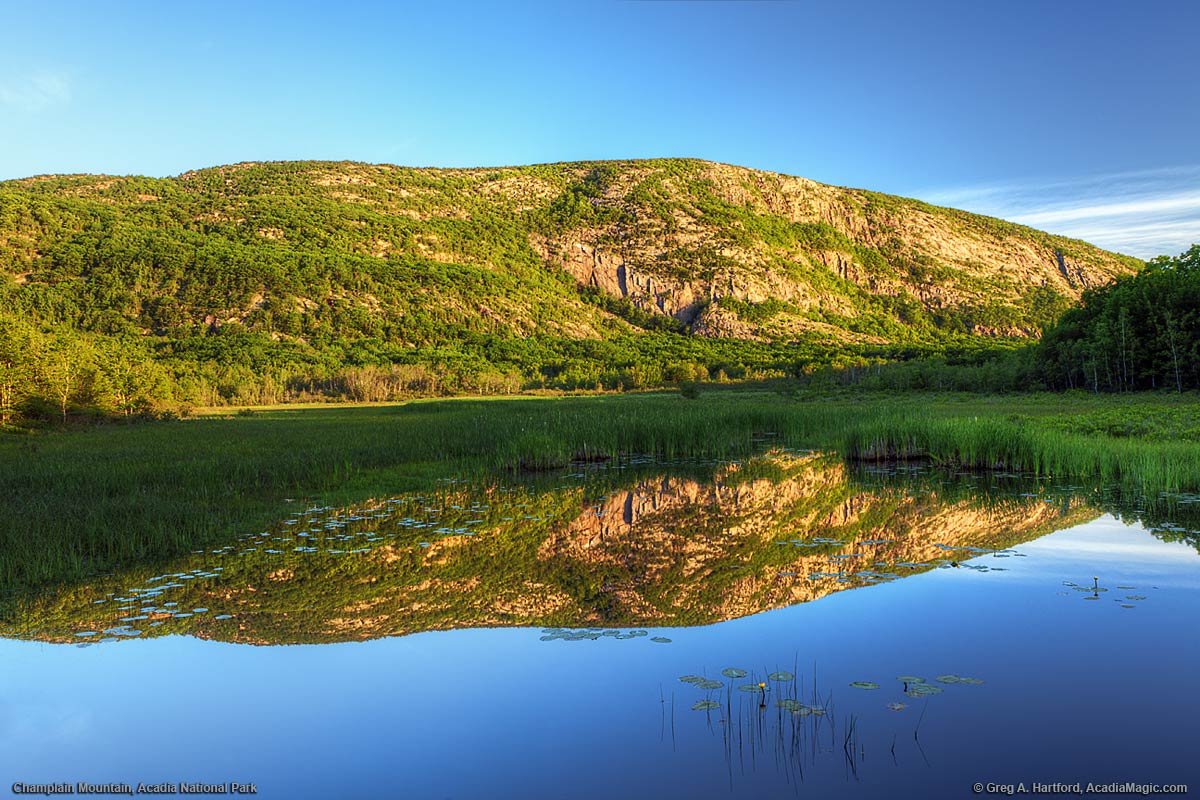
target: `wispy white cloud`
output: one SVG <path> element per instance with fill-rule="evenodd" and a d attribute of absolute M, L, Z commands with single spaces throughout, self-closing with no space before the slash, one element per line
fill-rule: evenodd
<path fill-rule="evenodd" d="M 1200 165 L 1060 179 L 1038 179 L 990 185 L 944 188 L 917 194 L 925 201 L 998 217 L 1091 242 L 1099 246 L 1145 258 L 1164 254 L 1175 255 L 1200 242 Z"/>
<path fill-rule="evenodd" d="M 1125 217 L 1136 215 L 1172 213 L 1185 212 L 1200 209 L 1200 191 L 1176 195 L 1134 201 L 1063 208 L 1020 215 L 1025 224 L 1052 224 L 1100 218 Z"/>
<path fill-rule="evenodd" d="M 47 72 L 39 72 L 21 76 L 0 79 L 0 107 L 12 111 L 36 112 L 52 106 L 61 105 L 70 101 L 71 97 L 70 83 L 64 75 Z"/>

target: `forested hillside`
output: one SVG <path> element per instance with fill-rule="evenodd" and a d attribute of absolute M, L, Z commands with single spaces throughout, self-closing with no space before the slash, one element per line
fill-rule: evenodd
<path fill-rule="evenodd" d="M 459 170 L 322 162 L 250 163 L 192 172 L 173 178 L 46 176 L 0 183 L 0 415 L 66 415 L 88 409 L 122 413 L 228 403 L 269 403 L 308 398 L 375 400 L 422 394 L 642 386 L 674 382 L 791 374 L 825 363 L 851 363 L 937 352 L 969 352 L 1036 335 L 1088 289 L 1138 270 L 1141 262 L 1006 222 L 866 191 L 830 187 L 802 179 L 694 160 L 658 160 Z"/>

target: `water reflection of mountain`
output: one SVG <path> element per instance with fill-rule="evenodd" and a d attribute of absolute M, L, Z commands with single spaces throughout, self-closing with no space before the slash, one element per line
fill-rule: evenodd
<path fill-rule="evenodd" d="M 974 558 L 1092 518 L 1100 512 L 1078 500 L 1039 496 L 1037 488 L 997 495 L 966 487 L 897 481 L 871 486 L 850 478 L 843 463 L 831 457 L 777 453 L 742 464 L 718 466 L 704 474 L 574 474 L 550 488 L 447 483 L 436 493 L 398 497 L 352 509 L 310 509 L 296 513 L 270 531 L 245 536 L 232 546 L 191 556 L 156 573 L 140 569 L 25 601 L 6 627 L 16 637 L 87 643 L 179 632 L 226 641 L 276 643 L 356 640 L 446 628 L 518 625 L 628 627 L 702 624 L 752 614 Z M 1003 569 L 1010 552 L 993 552 L 979 568 Z"/>

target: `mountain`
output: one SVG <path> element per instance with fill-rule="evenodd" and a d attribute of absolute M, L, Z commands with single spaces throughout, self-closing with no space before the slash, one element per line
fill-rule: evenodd
<path fill-rule="evenodd" d="M 971 346 L 999 339 L 1034 336 L 1086 290 L 1140 269 L 1139 261 L 1010 223 L 902 198 L 705 161 L 669 160 L 572 163 L 489 169 L 422 169 L 343 162 L 248 163 L 189 172 L 177 177 L 43 176 L 0 183 L 0 309 L 2 338 L 17 328 L 74 332 L 95 351 L 117 339 L 162 368 L 173 395 L 203 402 L 245 400 L 244 393 L 353 393 L 352 367 L 386 368 L 393 384 L 442 391 L 491 380 L 497 389 L 534 384 L 565 387 L 779 373 L 842 355 L 887 357 L 901 347 Z"/>

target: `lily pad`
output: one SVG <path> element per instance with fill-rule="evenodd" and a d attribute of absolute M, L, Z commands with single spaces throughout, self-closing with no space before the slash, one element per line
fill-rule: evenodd
<path fill-rule="evenodd" d="M 760 693 L 763 691 L 763 687 L 761 687 L 757 684 L 746 684 L 738 687 L 739 691 L 750 693 Z"/>
<path fill-rule="evenodd" d="M 872 690 L 880 688 L 878 683 L 867 681 L 855 681 L 848 684 L 852 687 L 861 689 Z"/>
<path fill-rule="evenodd" d="M 768 675 L 768 678 L 773 681 L 784 682 L 793 680 L 796 676 L 792 673 L 787 671 L 778 671 Z"/>
<path fill-rule="evenodd" d="M 803 704 L 796 700 L 792 699 L 779 699 L 776 704 L 778 707 L 791 712 L 796 712 L 805 707 Z"/>
<path fill-rule="evenodd" d="M 703 676 L 691 675 L 687 675 L 685 676 L 681 676 L 678 680 L 685 683 L 698 684 L 706 680 Z"/>
<path fill-rule="evenodd" d="M 897 680 L 904 683 L 917 684 L 926 683 L 926 681 L 923 677 L 913 676 L 898 676 Z"/>
<path fill-rule="evenodd" d="M 727 668 L 722 670 L 721 674 L 729 678 L 733 679 L 745 677 L 748 673 L 744 670 L 735 668 Z"/>
<path fill-rule="evenodd" d="M 651 642 L 660 643 L 671 643 L 672 639 L 665 637 L 651 637 L 650 640 Z"/>
<path fill-rule="evenodd" d="M 908 689 L 905 693 L 907 696 L 916 698 L 917 697 L 929 696 L 943 693 L 944 690 L 940 687 L 924 683 L 918 684 L 910 684 Z"/>
<path fill-rule="evenodd" d="M 704 711 L 715 710 L 719 708 L 719 704 L 715 701 L 709 700 L 704 700 L 696 703 L 692 706 L 692 710 L 702 710 Z"/>
<path fill-rule="evenodd" d="M 940 683 L 947 684 L 955 684 L 961 682 L 959 676 L 953 675 L 943 675 L 935 677 L 935 680 Z"/>
<path fill-rule="evenodd" d="M 708 679 L 706 679 L 694 684 L 699 688 L 705 690 L 711 690 L 723 688 L 724 684 L 719 681 Z"/>
<path fill-rule="evenodd" d="M 908 707 L 905 703 L 893 702 L 887 705 L 887 708 L 893 711 L 901 711 Z"/>

